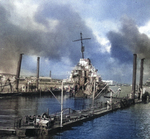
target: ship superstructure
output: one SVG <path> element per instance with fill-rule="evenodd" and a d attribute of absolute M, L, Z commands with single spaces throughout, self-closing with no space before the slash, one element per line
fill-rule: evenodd
<path fill-rule="evenodd" d="M 75 96 L 84 96 L 82 95 L 88 96 L 92 95 L 94 92 L 95 94 L 102 90 L 102 88 L 106 86 L 106 85 L 102 80 L 100 76 L 97 72 L 98 70 L 93 67 L 95 66 L 92 66 L 91 61 L 88 57 L 88 59 L 83 59 L 83 58 L 79 60 L 79 62 L 72 71 L 70 77 L 71 82 L 73 82 L 75 90 Z M 94 81 L 95 83 L 95 88 L 94 85 Z"/>

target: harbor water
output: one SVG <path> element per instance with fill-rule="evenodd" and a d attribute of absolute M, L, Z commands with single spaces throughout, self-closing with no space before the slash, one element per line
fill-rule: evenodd
<path fill-rule="evenodd" d="M 142 104 L 137 104 L 125 109 L 119 110 L 113 112 L 86 122 L 80 125 L 72 127 L 69 129 L 65 131 L 58 133 L 54 135 L 50 135 L 43 138 L 48 139 L 103 139 L 149 139 L 150 135 L 150 103 L 140 103 Z M 54 113 L 60 111 L 60 106 L 59 102 L 61 97 L 57 95 L 58 101 L 52 96 L 50 95 L 44 95 L 46 96 L 38 95 L 40 96 L 28 97 L 24 97 L 20 96 L 16 97 L 1 99 L 0 100 L 0 128 L 8 128 L 13 127 L 14 122 L 15 118 L 20 117 L 22 117 L 28 115 L 39 115 L 45 112 L 49 109 L 49 114 Z M 84 109 L 90 106 L 92 102 L 92 99 L 82 99 L 80 98 L 76 99 L 68 97 L 68 95 L 64 95 L 64 108 L 70 108 L 78 110 L 79 109 Z M 17 137 L 15 136 L 5 136 L 0 135 L 0 139 L 17 139 Z M 40 139 L 42 137 L 27 137 L 25 138 L 31 139 L 35 139 L 39 138 Z M 107 101 L 102 96 L 101 101 Z"/>

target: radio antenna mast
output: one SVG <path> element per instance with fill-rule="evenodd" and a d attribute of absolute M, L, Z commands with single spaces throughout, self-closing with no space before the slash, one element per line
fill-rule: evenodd
<path fill-rule="evenodd" d="M 92 38 L 82 38 L 82 31 L 80 34 L 80 39 L 74 40 L 73 42 L 77 41 L 81 41 L 81 49 L 82 57 L 84 60 L 84 51 L 83 40 L 87 40 Z"/>

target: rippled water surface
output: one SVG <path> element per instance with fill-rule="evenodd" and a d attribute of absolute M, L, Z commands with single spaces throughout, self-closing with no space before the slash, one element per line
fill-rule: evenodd
<path fill-rule="evenodd" d="M 73 127 L 72 130 L 66 131 L 62 133 L 59 135 L 58 135 L 54 137 L 58 139 L 60 138 L 65 139 L 69 138 L 74 139 L 86 139 L 84 138 L 91 139 L 149 139 L 150 137 L 150 104 L 138 104 L 136 105 L 131 107 L 123 110 L 119 110 L 100 117 L 90 121 L 83 123 L 83 125 L 77 127 Z"/>
<path fill-rule="evenodd" d="M 118 110 L 108 114 L 84 123 L 81 125 L 73 127 L 69 130 L 67 130 L 52 136 L 45 137 L 45 139 L 149 139 L 150 137 L 150 103 L 146 103 L 148 104 L 137 104 L 128 108 L 122 110 Z M 6 99 L 0 99 L 0 127 L 11 127 L 13 126 L 13 122 L 16 117 L 21 116 L 37 114 L 41 114 L 46 111 L 48 107 L 51 114 L 57 111 L 60 111 L 60 105 L 55 98 L 48 96 L 44 96 L 42 97 L 21 97 Z M 69 98 L 65 95 L 64 102 L 64 107 L 66 108 L 70 107 L 73 109 L 82 109 L 88 107 L 92 100 L 88 99 L 77 99 Z M 13 136 L 5 136 L 0 138 L 4 139 L 17 139 L 17 137 Z M 37 139 L 34 137 L 30 137 L 30 139 Z M 60 100 L 60 96 L 57 96 L 59 100 Z"/>

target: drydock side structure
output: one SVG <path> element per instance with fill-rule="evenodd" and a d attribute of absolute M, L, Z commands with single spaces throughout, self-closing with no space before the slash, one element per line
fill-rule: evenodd
<path fill-rule="evenodd" d="M 73 83 L 75 91 L 75 97 L 81 97 L 86 96 L 84 97 L 91 96 L 94 92 L 95 94 L 95 95 L 101 91 L 103 88 L 103 94 L 104 92 L 106 93 L 108 92 L 108 88 L 107 84 L 103 82 L 100 76 L 97 72 L 98 70 L 93 67 L 95 66 L 92 66 L 91 61 L 88 57 L 88 59 L 82 59 L 84 58 L 80 59 L 78 64 L 75 66 L 70 75 L 70 81 Z"/>

